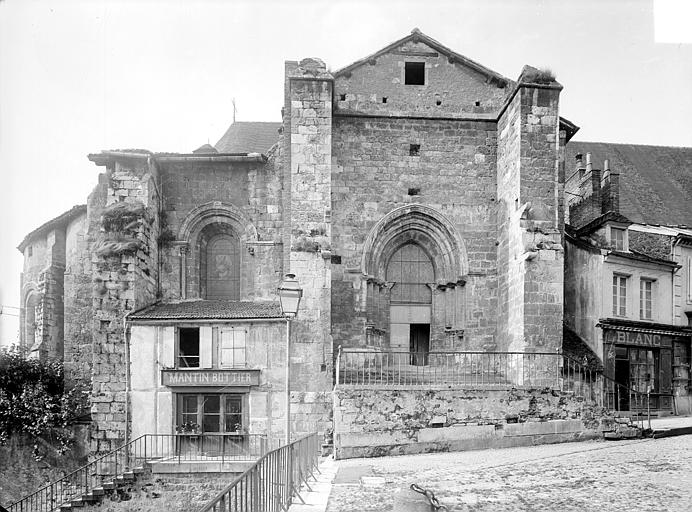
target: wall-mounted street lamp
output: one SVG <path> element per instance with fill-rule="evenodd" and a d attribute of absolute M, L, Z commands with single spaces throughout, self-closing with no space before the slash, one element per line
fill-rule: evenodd
<path fill-rule="evenodd" d="M 290 443 L 290 342 L 291 322 L 297 315 L 300 302 L 303 292 L 296 278 L 295 274 L 288 273 L 280 285 L 278 291 L 282 312 L 286 320 L 286 358 L 285 362 L 286 366 L 285 375 L 285 412 L 286 416 L 285 421 L 285 440 L 286 444 Z"/>

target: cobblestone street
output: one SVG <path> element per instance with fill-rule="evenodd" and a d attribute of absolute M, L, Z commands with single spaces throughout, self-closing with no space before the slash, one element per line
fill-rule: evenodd
<path fill-rule="evenodd" d="M 339 462 L 339 469 L 327 508 L 327 512 L 428 510 L 418 495 L 409 490 L 409 484 L 415 483 L 434 492 L 439 501 L 451 511 L 634 511 L 680 511 L 692 509 L 692 435 L 661 439 L 620 442 L 589 442 L 481 451 L 348 460 Z"/>

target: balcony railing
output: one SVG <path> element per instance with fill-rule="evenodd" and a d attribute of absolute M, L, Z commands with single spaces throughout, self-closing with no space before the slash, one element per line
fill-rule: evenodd
<path fill-rule="evenodd" d="M 345 351 L 340 350 L 337 360 L 337 385 L 398 387 L 435 385 L 457 387 L 546 387 L 559 386 L 560 380 L 561 355 L 557 353 L 481 352 L 424 352 L 351 350 Z"/>

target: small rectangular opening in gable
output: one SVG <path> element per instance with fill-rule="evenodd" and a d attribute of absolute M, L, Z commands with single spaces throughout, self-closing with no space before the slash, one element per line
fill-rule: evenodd
<path fill-rule="evenodd" d="M 408 188 L 408 195 L 411 196 L 416 196 L 420 194 L 420 188 L 416 187 L 411 187 L 413 188 Z"/>
<path fill-rule="evenodd" d="M 420 144 L 410 144 L 409 153 L 410 156 L 419 156 L 420 154 Z"/>
<path fill-rule="evenodd" d="M 405 85 L 425 85 L 425 62 L 405 62 Z"/>
<path fill-rule="evenodd" d="M 385 103 L 387 103 L 388 98 L 385 96 L 382 97 L 382 101 L 383 105 Z"/>
<path fill-rule="evenodd" d="M 339 97 L 340 97 L 340 101 L 345 101 L 346 99 L 346 94 L 340 94 Z"/>

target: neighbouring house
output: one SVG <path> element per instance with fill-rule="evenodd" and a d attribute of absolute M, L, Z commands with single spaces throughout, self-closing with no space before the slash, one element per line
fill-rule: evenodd
<path fill-rule="evenodd" d="M 692 150 L 685 148 L 570 142 L 567 153 L 576 156 L 576 165 L 566 181 L 569 226 L 566 231 L 565 298 L 565 324 L 570 331 L 584 341 L 603 363 L 606 374 L 621 385 L 650 395 L 648 402 L 632 403 L 632 393 L 619 393 L 618 408 L 634 411 L 647 406 L 659 413 L 690 413 L 690 342 L 692 338 L 692 253 L 690 245 L 692 238 Z M 604 162 L 600 170 L 597 162 Z"/>

